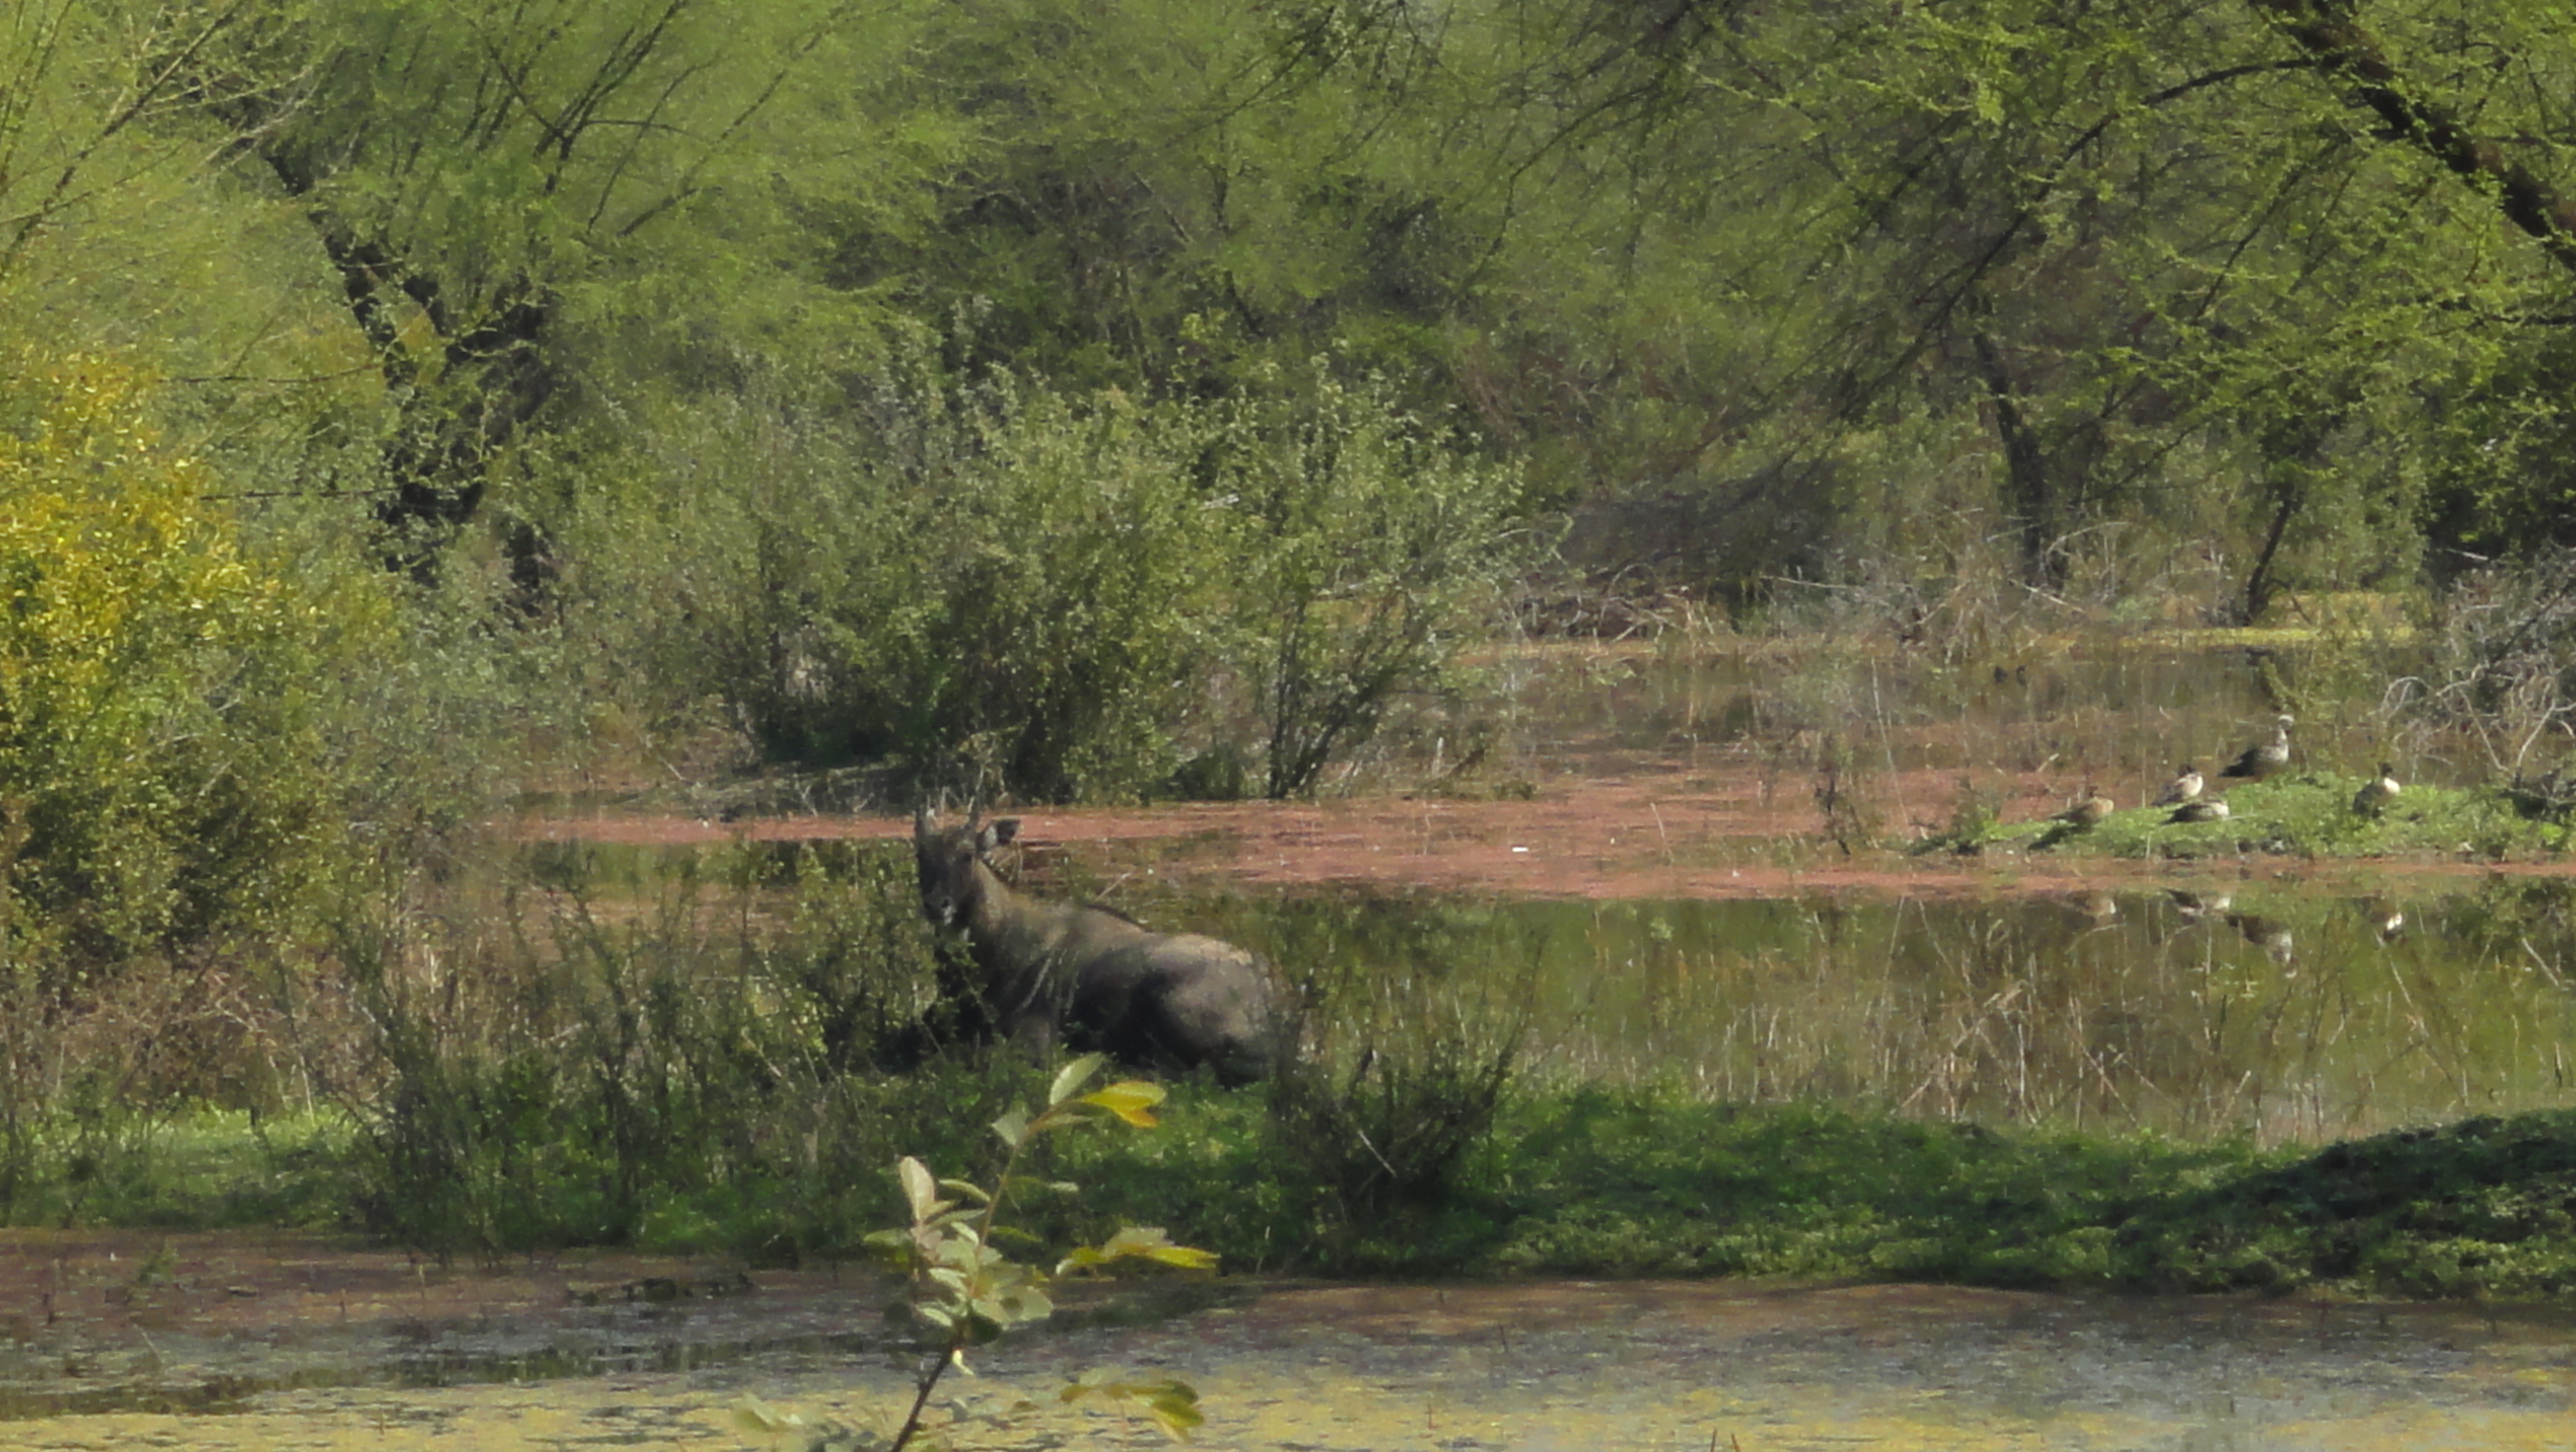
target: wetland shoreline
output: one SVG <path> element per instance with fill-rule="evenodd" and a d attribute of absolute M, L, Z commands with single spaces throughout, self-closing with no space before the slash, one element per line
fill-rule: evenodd
<path fill-rule="evenodd" d="M 2422 1433 L 2408 1403 L 2468 1408 L 2495 1426 L 2541 1425 L 2575 1405 L 2562 1297 L 2576 1282 L 2576 1119 L 2547 1110 L 2386 1133 L 2328 1148 L 1985 1128 L 1967 1117 L 1714 1102 L 1644 1086 L 1527 1095 L 1439 1213 L 1404 1212 L 1334 1253 L 1395 1278 L 1345 1286 L 1250 1280 L 1178 1320 L 1009 1341 L 1003 1376 L 1044 1378 L 1107 1357 L 1194 1368 L 1234 1446 L 1323 1446 L 1444 1445 L 1652 1445 L 1734 1429 L 1791 1439 L 1860 1426 L 1924 1446 L 2136 1445 L 2136 1438 L 2269 1436 L 2286 1427 Z M 110 1432 L 205 1448 L 353 1425 L 484 1428 L 499 1446 L 561 1438 L 565 1405 L 602 1427 L 641 1417 L 658 1438 L 733 1446 L 724 1410 L 744 1392 L 851 1416 L 900 1392 L 877 1325 L 888 1284 L 844 1261 L 780 1270 L 725 1256 L 558 1250 L 448 1266 L 338 1235 L 134 1230 L 0 1232 L 0 1289 L 34 1311 L 9 1323 L 17 1396 L 4 1440 L 69 1448 Z M 1845 855 L 1819 839 L 1816 804 L 1753 761 L 1538 782 L 1531 793 L 1019 813 L 1039 881 L 1174 904 L 1261 901 L 1320 888 L 1381 900 L 1585 905 L 1851 903 L 2070 908 L 2032 929 L 1962 928 L 1957 943 L 2004 942 L 1989 1025 L 2021 1028 L 2056 956 L 2112 942 L 2104 923 L 2233 968 L 2251 1006 L 2330 978 L 2303 963 L 2374 951 L 2364 925 L 2304 935 L 2298 964 L 2162 901 L 2176 882 L 2277 903 L 2576 880 L 2559 860 L 2315 860 L 2254 854 L 2176 863 L 2090 857 Z M 1106 1152 L 1067 1165 L 1119 1211 L 1150 1222 L 1183 1210 L 1249 1220 L 1256 1097 L 1186 1094 L 1165 1134 L 1187 1150 L 1123 1164 Z M 506 831 L 525 845 L 653 855 L 901 839 L 904 820 L 824 817 L 719 823 L 645 814 L 524 817 Z M 2106 1400 L 2041 1369 L 2070 1353 L 2094 1368 L 2147 1365 Z M 2033 772 L 2012 799 L 2043 808 L 2052 779 Z M 1450 953 L 1483 951 L 1455 923 L 1433 930 Z M 1429 1253 L 1448 1278 L 1423 1284 L 1402 1257 Z M 2105 980 L 2078 980 L 2069 1003 L 2102 1005 Z M 1926 770 L 1895 785 L 1930 798 L 1945 774 Z M 1613 1389 L 1603 1358 L 1646 1369 Z M 1983 1371 L 1946 1348 L 1982 1346 Z M 1491 1400 L 1479 1431 L 1457 1420 Z M 1687 1369 L 1726 1357 L 1724 1378 Z"/>

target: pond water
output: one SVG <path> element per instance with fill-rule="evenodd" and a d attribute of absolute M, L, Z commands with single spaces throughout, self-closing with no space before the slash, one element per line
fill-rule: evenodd
<path fill-rule="evenodd" d="M 1881 872 L 1871 890 L 1685 897 L 1559 896 L 1309 881 L 1276 888 L 1211 885 L 1224 872 L 1156 855 L 1165 843 L 1046 845 L 1028 890 L 1052 898 L 1103 895 L 1153 927 L 1208 932 L 1251 947 L 1317 994 L 1319 1018 L 1351 1043 L 1380 1048 L 1395 1021 L 1436 1016 L 1478 1035 L 1524 1034 L 1537 1069 L 1556 1078 L 1657 1084 L 1734 1102 L 1811 1101 L 2013 1126 L 2318 1142 L 2474 1115 L 2576 1105 L 2576 878 L 2387 865 L 2325 877 L 2231 863 L 2178 867 L 2095 863 L 2093 881 L 1989 870 L 1982 879 L 1937 879 L 1915 894 L 1902 873 Z M 792 883 L 803 853 L 909 920 L 910 854 L 901 842 L 748 843 L 759 882 Z M 719 848 L 546 845 L 543 872 L 628 891 Z"/>
<path fill-rule="evenodd" d="M 2576 1103 L 2567 1052 L 2576 1023 L 2576 884 L 2511 878 L 2458 893 L 2362 897 L 2280 883 L 2254 888 L 2209 882 L 1972 900 L 1810 896 L 1776 900 L 1572 901 L 1354 894 L 1176 902 L 1160 917 L 1233 936 L 1284 964 L 1336 964 L 1335 992 L 1364 1000 L 1393 981 L 1432 986 L 1493 1029 L 1524 1017 L 1542 1069 L 1589 1078 L 1673 1083 L 1733 1101 L 1815 1100 L 2004 1124 L 2321 1140 L 2442 1119 Z"/>
<path fill-rule="evenodd" d="M 1055 1404 L 1054 1390 L 1086 1369 L 1117 1368 L 1190 1381 L 1202 1395 L 1202 1446 L 1245 1449 L 1572 1452 L 1578 1449 L 2182 1449 L 2223 1452 L 2263 1449 L 2565 1448 L 2576 1441 L 2576 1360 L 2563 1318 L 2436 1309 L 2224 1300 L 2111 1301 L 1925 1287 L 1779 1288 L 1732 1283 L 1274 1288 L 1161 1325 L 1007 1340 L 976 1355 L 979 1377 L 949 1385 L 988 1404 L 1024 1397 L 1040 1408 L 963 1431 L 959 1445 L 1004 1448 L 1163 1446 L 1149 1426 Z M 0 1422 L 0 1446 L 66 1452 L 132 1448 L 556 1448 L 591 1445 L 756 1446 L 730 1420 L 746 1394 L 811 1420 L 880 1427 L 902 1411 L 906 1375 L 893 1355 L 839 1350 L 664 1363 L 610 1373 L 465 1385 L 345 1384 L 246 1390 L 213 1414 L 125 1411 Z"/>

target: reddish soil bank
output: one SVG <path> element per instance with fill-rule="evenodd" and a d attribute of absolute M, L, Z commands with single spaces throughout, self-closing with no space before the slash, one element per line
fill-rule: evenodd
<path fill-rule="evenodd" d="M 1529 799 L 1414 794 L 1352 797 L 1301 803 L 1192 803 L 1144 808 L 1018 808 L 1022 842 L 1041 852 L 1068 847 L 1097 848 L 1104 868 L 1264 886 L 1349 885 L 1596 898 L 1749 898 L 1820 892 L 1859 892 L 1917 897 L 2079 893 L 2177 877 L 2292 877 L 2383 886 L 2392 879 L 2576 874 L 2576 864 L 2452 860 L 2324 863 L 2262 856 L 2188 864 L 2001 853 L 1975 858 L 1876 850 L 1847 854 L 1827 838 L 1805 773 L 1782 779 L 1749 761 L 1682 772 L 1649 769 L 1622 776 L 1565 776 L 1541 782 Z M 910 830 L 902 817 L 800 816 L 724 823 L 676 816 L 612 814 L 528 819 L 517 828 L 524 837 L 648 845 L 700 842 L 900 839 Z M 1960 787 L 1957 773 L 1927 770 L 1880 778 L 1876 811 L 1888 835 L 1917 840 L 1941 829 Z M 2063 806 L 2064 782 L 2034 774 L 1979 784 L 2002 800 L 2007 821 L 2043 817 Z"/>

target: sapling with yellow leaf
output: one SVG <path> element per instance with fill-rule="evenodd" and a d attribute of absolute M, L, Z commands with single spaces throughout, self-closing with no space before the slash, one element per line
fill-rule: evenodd
<path fill-rule="evenodd" d="M 910 1295 L 903 1312 L 924 1334 L 914 1397 L 902 1425 L 884 1442 L 837 1423 L 809 1424 L 750 1398 L 737 1412 L 741 1427 L 803 1452 L 852 1452 L 880 1446 L 898 1452 L 919 1436 L 932 1395 L 951 1368 L 969 1373 L 965 1353 L 1014 1327 L 1044 1320 L 1054 1311 L 1048 1288 L 1063 1276 L 1135 1260 L 1186 1270 L 1213 1270 L 1216 1255 L 1172 1242 L 1160 1227 L 1124 1227 L 1096 1246 L 1075 1247 L 1051 1269 L 1018 1261 L 998 1247 L 1004 1205 L 1028 1181 L 1019 1168 L 1028 1151 L 1049 1133 L 1113 1121 L 1151 1129 L 1165 1093 L 1158 1085 L 1127 1079 L 1083 1093 L 1106 1060 L 1095 1053 L 1070 1062 L 1054 1077 L 1043 1109 L 1034 1116 L 1015 1108 L 991 1125 L 1004 1146 L 1003 1162 L 989 1185 L 938 1177 L 919 1159 L 905 1155 L 896 1167 L 912 1220 L 908 1227 L 877 1232 L 867 1242 L 911 1271 Z M 1067 1383 L 1058 1400 L 1106 1402 L 1139 1411 L 1173 1439 L 1182 1439 L 1201 1422 L 1195 1389 L 1176 1379 L 1094 1371 Z M 964 1417 L 991 1418 L 1034 1409 L 1025 1399 L 960 1405 Z M 1046 1189 L 1076 1194 L 1075 1185 L 1048 1181 Z"/>

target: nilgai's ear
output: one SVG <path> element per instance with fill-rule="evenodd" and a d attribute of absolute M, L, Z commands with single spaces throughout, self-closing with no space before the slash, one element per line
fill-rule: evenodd
<path fill-rule="evenodd" d="M 925 804 L 916 808 L 915 821 L 915 837 L 917 842 L 925 840 L 935 832 L 938 826 L 938 817 L 936 812 Z"/>
<path fill-rule="evenodd" d="M 1015 840 L 1021 822 L 1015 818 L 998 819 L 984 828 L 981 839 L 985 851 Z"/>

